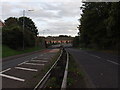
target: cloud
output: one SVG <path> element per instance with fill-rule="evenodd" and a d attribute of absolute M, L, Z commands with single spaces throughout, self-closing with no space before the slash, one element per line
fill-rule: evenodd
<path fill-rule="evenodd" d="M 80 12 L 81 14 L 80 7 L 82 4 L 81 0 L 10 0 L 2 0 L 2 18 L 3 20 L 7 19 L 7 18 L 12 16 L 13 17 L 18 17 L 22 16 L 23 12 L 21 11 L 26 10 L 26 15 L 26 16 L 31 18 L 35 23 L 41 35 L 43 34 L 43 30 L 50 30 L 45 32 L 47 33 L 44 35 L 49 35 L 51 32 L 53 36 L 54 35 L 65 34 L 74 36 L 77 35 L 78 30 L 75 30 L 77 27 L 79 23 L 78 20 L 80 17 Z M 35 10 L 32 12 L 28 12 L 27 10 L 32 10 L 30 9 Z"/>

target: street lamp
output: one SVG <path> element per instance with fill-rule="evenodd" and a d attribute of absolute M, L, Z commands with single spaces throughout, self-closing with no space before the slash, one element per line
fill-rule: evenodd
<path fill-rule="evenodd" d="M 24 49 L 24 30 L 25 26 L 24 28 L 25 24 L 25 10 L 23 10 L 23 51 Z M 35 11 L 33 10 L 26 10 L 29 11 Z"/>

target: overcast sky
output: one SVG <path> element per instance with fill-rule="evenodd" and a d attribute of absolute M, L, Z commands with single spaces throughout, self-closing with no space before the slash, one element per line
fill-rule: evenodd
<path fill-rule="evenodd" d="M 77 27 L 79 24 L 79 23 L 78 19 L 80 18 L 80 14 L 81 14 L 80 8 L 82 4 L 82 1 L 80 0 L 2 0 L 1 4 L 2 8 L 1 7 L 0 9 L 2 9 L 2 20 L 4 20 L 8 18 L 9 17 L 21 17 L 23 14 L 23 10 L 26 10 L 25 16 L 29 17 L 35 22 L 36 26 L 37 27 L 39 31 L 39 35 L 41 36 L 45 35 L 46 36 L 50 36 L 50 35 L 54 36 L 63 35 L 67 35 L 76 36 L 78 32 Z M 33 11 L 26 11 L 28 10 L 35 10 Z"/>

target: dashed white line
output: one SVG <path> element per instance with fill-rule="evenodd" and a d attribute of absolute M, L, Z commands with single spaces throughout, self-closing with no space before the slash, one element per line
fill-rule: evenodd
<path fill-rule="evenodd" d="M 107 60 L 107 61 L 117 65 L 118 65 L 120 64 L 113 61 L 109 60 Z"/>
<path fill-rule="evenodd" d="M 86 54 L 87 54 L 97 58 L 101 58 L 101 57 L 91 54 L 90 54 L 86 52 L 83 53 Z"/>
<path fill-rule="evenodd" d="M 12 68 L 8 68 L 8 69 L 1 71 L 0 74 L 10 70 Z"/>
<path fill-rule="evenodd" d="M 100 57 L 95 55 L 90 54 L 90 55 L 95 57 L 98 58 L 102 58 Z"/>
<path fill-rule="evenodd" d="M 34 71 L 37 72 L 39 70 L 35 69 L 28 68 L 18 67 L 14 67 L 17 69 L 30 71 Z"/>
<path fill-rule="evenodd" d="M 7 75 L 3 74 L 0 74 L 0 76 L 4 77 L 15 80 L 24 82 L 26 80 L 12 76 Z"/>
<path fill-rule="evenodd" d="M 34 60 L 36 59 L 30 61 L 39 62 L 47 62 L 49 61 L 39 60 Z"/>
<path fill-rule="evenodd" d="M 32 63 L 23 63 L 26 64 L 33 65 L 37 65 L 44 66 L 44 64 L 40 64 Z"/>
<path fill-rule="evenodd" d="M 107 61 L 114 64 L 119 65 L 120 65 L 119 63 L 109 60 L 105 60 Z M 88 54 L 94 57 L 101 58 L 101 57 L 91 54 Z M 87 54 L 89 53 L 84 53 Z M 104 58 L 103 57 L 103 59 L 104 59 Z"/>

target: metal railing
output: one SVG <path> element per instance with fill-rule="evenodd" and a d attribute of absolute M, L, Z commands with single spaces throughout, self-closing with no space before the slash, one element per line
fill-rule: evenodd
<path fill-rule="evenodd" d="M 43 88 L 43 87 L 47 80 L 50 76 L 52 70 L 56 65 L 58 61 L 59 61 L 61 56 L 62 56 L 63 51 L 61 49 L 61 54 L 60 55 L 56 61 L 48 71 L 43 77 L 40 81 L 35 87 L 33 90 L 37 90 L 39 88 Z"/>

